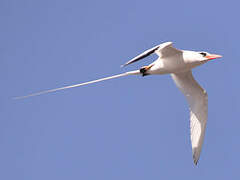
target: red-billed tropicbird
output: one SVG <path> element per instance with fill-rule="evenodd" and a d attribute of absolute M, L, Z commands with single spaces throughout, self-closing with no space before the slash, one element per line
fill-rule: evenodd
<path fill-rule="evenodd" d="M 77 87 L 110 79 L 131 75 L 140 75 L 144 76 L 148 75 L 152 75 L 171 74 L 172 77 L 177 86 L 180 90 L 186 97 L 187 100 L 190 107 L 190 120 L 191 138 L 193 157 L 194 162 L 196 165 L 199 159 L 204 137 L 207 119 L 208 109 L 208 97 L 206 91 L 197 83 L 192 74 L 191 69 L 203 64 L 211 60 L 222 57 L 222 56 L 205 52 L 201 52 L 185 50 L 179 50 L 173 47 L 171 42 L 165 42 L 150 49 L 137 56 L 129 61 L 122 66 L 125 66 L 140 60 L 154 53 L 155 53 L 160 57 L 148 66 L 145 66 L 138 70 L 126 72 L 124 73 L 108 77 L 79 84 L 53 89 L 32 94 L 25 96 L 17 97 L 14 99 L 19 99 L 38 95 L 56 91 L 70 88 Z"/>

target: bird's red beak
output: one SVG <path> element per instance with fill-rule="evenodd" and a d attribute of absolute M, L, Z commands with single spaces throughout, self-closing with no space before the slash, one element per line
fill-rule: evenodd
<path fill-rule="evenodd" d="M 211 54 L 204 57 L 208 58 L 206 59 L 212 60 L 217 58 L 221 58 L 223 56 L 215 54 Z"/>

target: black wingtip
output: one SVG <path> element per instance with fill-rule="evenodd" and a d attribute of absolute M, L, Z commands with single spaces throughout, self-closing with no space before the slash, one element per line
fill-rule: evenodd
<path fill-rule="evenodd" d="M 198 161 L 198 160 L 194 160 L 194 163 L 197 167 Z"/>
<path fill-rule="evenodd" d="M 193 160 L 195 165 L 199 164 L 198 163 L 199 157 L 197 155 L 196 149 L 194 147 L 193 152 Z"/>

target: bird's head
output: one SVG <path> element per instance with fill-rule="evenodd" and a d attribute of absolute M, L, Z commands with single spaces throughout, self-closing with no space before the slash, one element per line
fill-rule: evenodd
<path fill-rule="evenodd" d="M 198 56 L 199 54 L 199 59 L 207 60 L 211 60 L 223 57 L 221 55 L 213 54 L 211 54 L 207 52 L 197 52 Z"/>
<path fill-rule="evenodd" d="M 183 51 L 184 53 L 183 52 L 184 59 L 188 61 L 189 62 L 207 62 L 207 61 L 219 58 L 223 57 L 221 55 L 213 54 L 211 54 L 207 52 L 202 51 L 198 52 L 194 51 Z"/>

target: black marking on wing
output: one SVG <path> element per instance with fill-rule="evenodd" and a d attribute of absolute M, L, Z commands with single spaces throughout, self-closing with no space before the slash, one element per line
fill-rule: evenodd
<path fill-rule="evenodd" d="M 123 65 L 121 66 L 123 67 L 133 63 L 142 59 L 150 55 L 156 51 L 159 47 L 158 45 L 157 47 L 147 51 L 134 58 Z"/>

